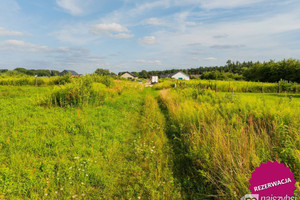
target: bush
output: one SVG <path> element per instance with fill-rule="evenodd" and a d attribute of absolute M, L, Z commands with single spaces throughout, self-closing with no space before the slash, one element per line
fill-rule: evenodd
<path fill-rule="evenodd" d="M 94 82 L 101 83 L 110 88 L 114 86 L 115 84 L 114 80 L 111 76 L 101 75 L 95 74 L 91 74 L 93 75 L 88 75 L 89 78 Z"/>
<path fill-rule="evenodd" d="M 50 106 L 58 106 L 62 107 L 71 106 L 84 106 L 90 104 L 100 103 L 104 96 L 104 90 L 102 90 L 98 92 L 93 88 L 92 81 L 91 79 L 87 77 L 83 77 L 72 83 L 55 89 L 55 90 L 46 100 L 42 101 L 42 104 Z"/>
<path fill-rule="evenodd" d="M 50 79 L 49 85 L 64 85 L 68 83 L 71 83 L 72 79 L 72 77 L 68 74 L 64 76 L 59 76 L 52 79 Z"/>

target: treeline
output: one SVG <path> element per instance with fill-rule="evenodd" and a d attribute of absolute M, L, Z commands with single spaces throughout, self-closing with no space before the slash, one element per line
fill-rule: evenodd
<path fill-rule="evenodd" d="M 17 68 L 15 69 L 11 71 L 10 71 L 6 69 L 0 69 L 0 73 L 4 73 L 11 72 L 13 75 L 13 72 L 17 72 L 31 76 L 35 76 L 36 75 L 40 77 L 43 77 L 58 76 L 60 72 L 56 70 L 52 70 L 36 69 L 38 70 L 33 69 Z"/>
<path fill-rule="evenodd" d="M 173 73 L 181 71 L 189 75 L 200 74 L 202 79 L 221 80 L 245 80 L 249 81 L 272 82 L 277 82 L 281 80 L 281 79 L 294 82 L 300 82 L 300 60 L 293 59 L 281 60 L 283 61 L 276 62 L 272 60 L 268 62 L 253 62 L 251 61 L 242 63 L 238 61 L 237 62 L 227 61 L 226 65 L 222 66 L 208 67 L 204 67 L 185 69 L 177 69 L 158 71 L 148 71 L 144 70 L 140 72 L 131 72 L 142 78 L 148 78 L 151 76 L 160 76 L 169 73 Z"/>

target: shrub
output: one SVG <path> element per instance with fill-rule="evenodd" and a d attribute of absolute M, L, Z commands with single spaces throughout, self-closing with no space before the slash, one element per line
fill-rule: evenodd
<path fill-rule="evenodd" d="M 105 93 L 104 90 L 102 90 L 98 92 L 93 88 L 92 81 L 91 79 L 87 77 L 83 77 L 72 83 L 55 89 L 55 90 L 47 99 L 42 102 L 42 104 L 47 104 L 45 105 L 51 106 L 53 105 L 62 107 L 71 106 L 86 106 L 84 105 L 99 103 L 103 98 Z"/>
<path fill-rule="evenodd" d="M 114 80 L 111 76 L 101 75 L 95 74 L 91 74 L 93 75 L 88 75 L 89 78 L 94 82 L 101 83 L 110 88 L 114 86 L 115 84 Z"/>
<path fill-rule="evenodd" d="M 51 78 L 49 82 L 49 85 L 64 85 L 68 83 L 71 83 L 72 79 L 72 77 L 68 74 L 64 76 L 60 76 L 53 78 Z"/>

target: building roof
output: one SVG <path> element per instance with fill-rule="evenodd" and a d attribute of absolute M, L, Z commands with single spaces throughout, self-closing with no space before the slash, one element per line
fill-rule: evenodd
<path fill-rule="evenodd" d="M 187 75 L 183 72 L 181 71 L 177 71 L 179 72 L 172 73 L 161 75 L 160 74 L 160 78 L 171 78 L 178 73 L 181 73 L 187 76 L 189 75 Z"/>
<path fill-rule="evenodd" d="M 123 72 L 121 76 L 125 74 L 126 73 L 127 73 L 134 77 L 139 77 L 133 73 L 129 72 L 124 72 L 124 74 Z"/>
<path fill-rule="evenodd" d="M 160 75 L 160 78 L 170 78 L 178 72 L 174 73 L 170 73 L 162 75 Z"/>
<path fill-rule="evenodd" d="M 69 74 L 74 75 L 80 75 L 78 73 L 72 70 L 65 70 L 61 72 L 60 75 L 65 75 Z"/>

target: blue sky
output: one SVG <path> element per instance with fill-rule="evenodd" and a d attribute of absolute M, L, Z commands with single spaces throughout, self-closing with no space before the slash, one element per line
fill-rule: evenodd
<path fill-rule="evenodd" d="M 13 69 L 17 67 L 22 67 L 36 69 L 54 69 L 59 70 L 72 69 L 82 73 L 92 73 L 98 68 L 106 68 L 114 72 L 125 71 L 158 70 L 164 69 L 224 65 L 228 59 L 235 61 L 267 61 L 271 59 L 278 60 L 286 58 L 294 58 L 299 59 L 300 51 L 300 0 L 157 0 L 100 0 L 46 0 L 42 1 L 32 0 L 1 0 L 0 5 L 0 68 Z"/>

